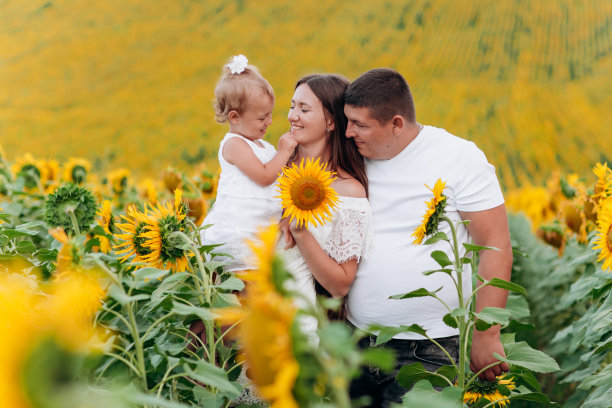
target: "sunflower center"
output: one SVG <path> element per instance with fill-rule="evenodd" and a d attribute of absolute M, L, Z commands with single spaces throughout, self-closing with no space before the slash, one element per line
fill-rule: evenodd
<path fill-rule="evenodd" d="M 606 240 L 606 244 L 609 251 L 612 252 L 612 225 L 611 223 L 608 229 Z"/>
<path fill-rule="evenodd" d="M 291 187 L 291 197 L 295 205 L 302 210 L 312 210 L 318 207 L 325 199 L 325 191 L 324 186 L 322 186 L 319 180 L 313 177 L 303 177 L 295 181 Z"/>

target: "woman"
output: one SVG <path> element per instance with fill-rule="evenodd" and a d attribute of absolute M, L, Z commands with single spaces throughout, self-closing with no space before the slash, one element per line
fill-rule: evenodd
<path fill-rule="evenodd" d="M 344 92 L 350 81 L 339 75 L 329 74 L 307 75 L 297 82 L 288 117 L 298 147 L 290 162 L 300 163 L 302 159 L 313 158 L 327 164 L 327 169 L 336 173 L 336 179 L 331 185 L 340 197 L 339 205 L 331 221 L 321 226 L 298 229 L 294 221 L 285 231 L 286 251 L 283 256 L 287 267 L 295 279 L 291 287 L 302 295 L 297 304 L 302 307 L 315 306 L 314 280 L 332 297 L 345 297 L 354 279 L 359 261 L 367 251 L 372 237 L 371 226 L 371 211 L 367 198 L 367 182 L 364 160 L 353 142 L 345 137 L 347 120 L 344 114 Z M 301 325 L 308 331 L 316 331 L 316 320 L 304 318 Z"/>

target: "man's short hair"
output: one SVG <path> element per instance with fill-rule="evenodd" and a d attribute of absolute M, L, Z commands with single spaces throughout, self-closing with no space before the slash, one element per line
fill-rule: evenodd
<path fill-rule="evenodd" d="M 377 68 L 365 72 L 349 85 L 345 93 L 345 104 L 357 107 L 365 107 L 369 108 L 371 116 L 377 120 L 382 124 L 388 123 L 394 115 L 400 115 L 410 122 L 416 122 L 415 111 L 413 99 L 410 89 L 406 81 L 401 74 L 392 69 L 384 68 Z"/>

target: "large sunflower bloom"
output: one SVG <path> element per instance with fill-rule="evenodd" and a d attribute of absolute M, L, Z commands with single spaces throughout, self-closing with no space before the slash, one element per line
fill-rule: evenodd
<path fill-rule="evenodd" d="M 514 381 L 511 377 L 506 378 L 505 374 L 498 377 L 492 382 L 476 379 L 466 390 L 463 398 L 463 402 L 471 406 L 479 400 L 483 398 L 491 402 L 495 402 L 494 406 L 499 407 L 504 407 L 508 404 L 508 400 L 506 400 L 508 391 L 516 388 Z M 506 389 L 503 395 L 499 389 L 499 385 Z"/>
<path fill-rule="evenodd" d="M 127 261 L 130 257 L 134 257 L 132 262 L 136 263 L 141 262 L 145 262 L 143 258 L 151 253 L 151 250 L 144 245 L 145 238 L 140 235 L 143 233 L 147 224 L 147 215 L 138 211 L 134 204 L 127 207 L 126 215 L 121 215 L 125 223 L 118 223 L 116 227 L 124 233 L 115 235 L 124 242 L 113 247 L 118 255 L 123 255 L 120 259 L 121 263 Z"/>
<path fill-rule="evenodd" d="M 225 322 L 240 321 L 237 331 L 243 347 L 243 354 L 248 364 L 248 374 L 256 386 L 260 395 L 271 403 L 271 408 L 297 408 L 298 406 L 293 396 L 292 391 L 299 372 L 299 365 L 293 354 L 292 326 L 295 320 L 296 307 L 291 299 L 283 297 L 275 287 L 273 274 L 275 258 L 274 251 L 278 230 L 277 225 L 273 225 L 259 232 L 259 242 L 252 242 L 251 245 L 257 259 L 257 268 L 248 275 L 249 285 L 245 295 L 242 299 L 243 307 L 239 309 L 225 309 L 221 314 L 221 320 Z"/>
<path fill-rule="evenodd" d="M 150 215 L 146 219 L 146 225 L 140 235 L 144 240 L 142 245 L 150 251 L 149 254 L 143 256 L 142 260 L 154 267 L 161 269 L 167 268 L 175 272 L 180 272 L 189 269 L 188 252 L 175 244 L 169 236 L 174 232 L 186 230 L 184 221 L 185 215 L 181 212 L 182 208 L 182 204 L 173 204 L 160 205 L 153 208 Z"/>
<path fill-rule="evenodd" d="M 597 261 L 603 261 L 603 268 L 607 270 L 612 270 L 612 197 L 609 197 L 601 203 L 601 208 L 598 215 L 597 230 L 594 249 L 600 249 L 600 253 Z"/>
<path fill-rule="evenodd" d="M 440 218 L 444 212 L 446 201 L 446 197 L 442 193 L 445 187 L 445 183 L 438 179 L 435 184 L 433 189 L 426 185 L 426 186 L 434 195 L 430 201 L 426 202 L 427 207 L 426 212 L 423 216 L 422 222 L 413 233 L 412 236 L 415 237 L 413 244 L 420 245 L 425 237 L 437 231 Z"/>
<path fill-rule="evenodd" d="M 330 219 L 339 199 L 337 194 L 330 184 L 336 179 L 331 172 L 325 170 L 325 163 L 319 163 L 318 157 L 315 161 L 311 157 L 297 165 L 293 163 L 291 168 L 286 167 L 278 181 L 278 185 L 285 215 L 297 220 L 298 227 L 311 223 L 316 226 L 317 222 L 322 225 Z"/>

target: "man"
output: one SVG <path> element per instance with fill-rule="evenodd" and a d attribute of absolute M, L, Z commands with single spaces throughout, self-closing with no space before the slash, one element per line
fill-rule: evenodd
<path fill-rule="evenodd" d="M 369 183 L 369 197 L 374 216 L 375 238 L 373 251 L 360 265 L 348 295 L 347 318 L 356 327 L 365 330 L 371 325 L 395 326 L 417 324 L 423 327 L 429 335 L 443 345 L 454 359 L 458 354 L 458 331 L 444 324 L 442 318 L 448 311 L 437 300 L 428 297 L 399 300 L 388 299 L 393 295 L 409 292 L 422 287 L 432 290 L 444 286 L 437 294 L 452 309 L 458 305 L 456 289 L 449 277 L 441 272 L 426 276 L 421 272 L 439 267 L 429 255 L 435 250 L 449 251 L 449 245 L 443 240 L 433 245 L 414 245 L 412 234 L 422 221 L 431 192 L 425 185 L 432 188 L 438 178 L 445 182 L 446 214 L 453 220 L 470 220 L 468 227 L 460 225 L 458 231 L 460 241 L 497 248 L 501 251 L 486 250 L 480 253 L 479 273 L 486 279 L 497 278 L 510 280 L 512 253 L 504 201 L 494 168 L 474 143 L 454 136 L 442 129 L 419 124 L 416 120 L 414 104 L 408 84 L 398 72 L 390 69 L 374 69 L 363 74 L 348 86 L 345 95 L 345 113 L 348 119 L 346 136 L 354 141 L 365 158 Z M 354 397 L 364 392 L 374 398 L 373 406 L 386 406 L 390 401 L 399 402 L 406 391 L 393 379 L 401 366 L 421 361 L 427 370 L 434 370 L 449 363 L 445 354 L 428 340 L 415 333 L 401 333 L 386 344 L 397 353 L 396 372 L 387 375 L 371 368 L 351 386 Z M 470 366 L 474 373 L 497 360 L 492 353 L 504 354 L 498 325 L 486 331 L 474 331 Z M 505 307 L 508 293 L 504 290 L 488 286 L 477 292 L 476 312 L 488 307 Z M 491 380 L 509 368 L 505 362 L 485 371 L 481 377 Z M 463 284 L 465 295 L 471 294 L 472 282 L 470 267 L 466 265 Z M 376 341 L 375 333 L 362 340 L 362 347 L 372 347 Z M 448 224 L 440 223 L 441 229 L 451 236 Z"/>

